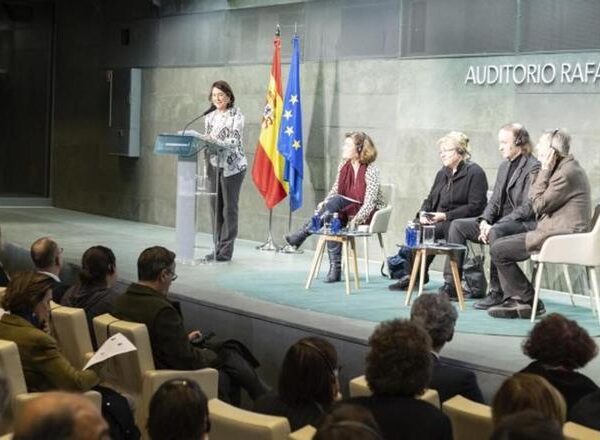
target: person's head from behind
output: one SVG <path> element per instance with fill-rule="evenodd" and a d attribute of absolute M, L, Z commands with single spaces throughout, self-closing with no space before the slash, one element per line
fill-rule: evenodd
<path fill-rule="evenodd" d="M 345 134 L 344 144 L 342 154 L 342 158 L 346 160 L 353 160 L 365 165 L 367 165 L 375 161 L 377 157 L 377 150 L 373 141 L 366 133 L 359 131 L 353 131 Z"/>
<path fill-rule="evenodd" d="M 108 425 L 103 418 L 99 409 L 89 400 L 81 395 L 62 392 L 48 392 L 26 402 L 15 423 L 14 440 L 101 440 L 110 439 Z"/>
<path fill-rule="evenodd" d="M 440 158 L 442 162 L 443 166 L 453 170 L 456 169 L 461 162 L 469 160 L 471 156 L 469 139 L 467 135 L 461 132 L 452 131 L 441 138 L 436 142 L 439 149 Z"/>
<path fill-rule="evenodd" d="M 562 426 L 566 419 L 566 404 L 564 399 L 560 392 L 545 379 L 538 375 L 523 373 L 519 373 L 505 380 L 496 393 L 492 402 L 492 415 L 494 426 L 498 425 L 505 417 L 511 414 L 528 409 L 532 409 L 538 411 L 546 417 L 556 421 Z"/>
<path fill-rule="evenodd" d="M 112 250 L 104 246 L 99 245 L 91 247 L 84 252 L 81 263 L 82 267 L 81 271 L 79 275 L 82 286 L 104 286 L 111 287 L 116 281 L 117 276 L 116 265 L 116 259 Z"/>
<path fill-rule="evenodd" d="M 534 410 L 525 410 L 507 416 L 496 426 L 489 440 L 563 440 L 562 426 L 555 420 L 550 419 L 538 411 Z"/>
<path fill-rule="evenodd" d="M 592 339 L 586 330 L 580 326 L 576 321 L 568 319 L 561 314 L 553 313 L 547 316 L 536 324 L 523 344 L 523 353 L 547 366 L 565 368 L 569 370 L 575 370 L 583 367 L 597 355 L 598 349 L 596 342 Z"/>
<path fill-rule="evenodd" d="M 314 440 L 381 440 L 383 439 L 378 426 L 371 412 L 366 408 L 361 406 L 342 403 L 338 405 L 328 414 L 324 418 L 313 439 Z"/>
<path fill-rule="evenodd" d="M 58 275 L 59 272 L 62 265 L 62 248 L 59 247 L 55 241 L 48 237 L 43 237 L 38 239 L 31 245 L 30 252 L 31 258 L 36 269 L 52 273 Z"/>
<path fill-rule="evenodd" d="M 408 320 L 394 319 L 396 320 L 385 321 L 378 325 L 369 339 L 370 348 L 366 358 L 366 380 L 373 394 L 395 396 L 414 397 L 423 393 L 428 385 L 431 378 L 432 367 L 431 350 L 431 338 L 421 326 Z"/>
<path fill-rule="evenodd" d="M 411 321 L 421 325 L 427 332 L 431 338 L 433 350 L 437 352 L 441 350 L 445 343 L 450 341 L 454 334 L 455 323 L 458 317 L 457 311 L 446 297 L 435 294 L 423 294 L 416 299 L 411 309 Z"/>
<path fill-rule="evenodd" d="M 197 383 L 188 379 L 174 379 L 162 384 L 151 399 L 147 424 L 148 433 L 152 440 L 198 440 L 207 438 L 207 434 L 210 430 L 210 426 L 207 397 Z"/>
<path fill-rule="evenodd" d="M 2 307 L 7 311 L 25 318 L 38 328 L 44 328 L 45 324 L 49 321 L 50 307 L 50 301 L 52 297 L 52 292 L 53 282 L 51 278 L 44 274 L 33 272 L 21 272 L 14 275 L 7 286 L 4 297 L 2 301 Z"/>
<path fill-rule="evenodd" d="M 530 135 L 523 125 L 519 123 L 510 123 L 501 127 L 498 133 L 498 137 L 499 149 L 504 159 L 512 160 L 522 154 L 526 155 L 531 154 L 533 148 L 531 142 Z"/>
<path fill-rule="evenodd" d="M 334 401 L 339 391 L 338 375 L 339 371 L 338 360 L 336 350 L 330 342 L 322 338 L 316 337 L 308 337 L 299 340 L 288 349 L 284 358 L 280 372 L 278 385 L 280 398 L 289 405 L 295 405 L 310 402 L 316 402 L 321 405 L 328 406 Z"/>
<path fill-rule="evenodd" d="M 140 283 L 148 286 L 166 295 L 172 282 L 177 278 L 175 270 L 175 253 L 161 246 L 155 246 L 146 249 L 141 253 L 137 261 L 138 275 L 138 279 Z"/>

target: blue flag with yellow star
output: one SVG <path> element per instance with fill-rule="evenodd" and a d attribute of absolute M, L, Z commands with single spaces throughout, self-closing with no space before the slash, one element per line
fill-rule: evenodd
<path fill-rule="evenodd" d="M 300 54 L 299 37 L 295 35 L 292 40 L 292 54 L 287 86 L 284 98 L 283 112 L 278 140 L 278 150 L 285 159 L 283 179 L 289 183 L 290 210 L 294 211 L 302 206 L 303 198 L 303 190 L 302 186 L 303 176 L 303 149 L 302 126 L 302 117 L 300 93 L 300 77 L 299 73 L 300 61 Z"/>

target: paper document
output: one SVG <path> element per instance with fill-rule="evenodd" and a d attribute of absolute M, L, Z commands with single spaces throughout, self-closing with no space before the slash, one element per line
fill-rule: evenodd
<path fill-rule="evenodd" d="M 84 367 L 83 371 L 94 365 L 118 355 L 137 350 L 137 348 L 124 336 L 120 332 L 108 338 L 96 352 Z"/>
<path fill-rule="evenodd" d="M 349 201 L 354 203 L 361 204 L 361 202 L 357 200 L 351 198 L 343 195 L 341 195 L 342 198 Z"/>

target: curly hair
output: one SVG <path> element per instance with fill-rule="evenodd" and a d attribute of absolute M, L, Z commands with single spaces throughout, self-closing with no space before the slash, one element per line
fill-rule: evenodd
<path fill-rule="evenodd" d="M 429 383 L 432 371 L 431 344 L 431 339 L 424 329 L 417 324 L 407 320 L 395 319 L 396 320 L 385 321 L 378 325 L 369 339 L 370 349 L 366 358 L 366 379 L 370 389 L 376 395 L 385 395 L 413 397 L 422 393 Z"/>
<path fill-rule="evenodd" d="M 528 337 L 523 343 L 523 353 L 529 357 L 550 366 L 558 366 L 574 370 L 583 367 L 598 354 L 598 346 L 585 329 L 579 326 L 576 321 L 568 319 L 559 313 L 552 313 L 536 324 L 530 332 Z"/>
<path fill-rule="evenodd" d="M 458 315 L 457 311 L 446 297 L 435 294 L 423 294 L 416 299 L 411 309 L 411 321 L 418 323 L 426 330 L 431 338 L 433 348 L 437 350 L 441 349 L 445 343 L 450 341 L 453 337 L 455 325 Z"/>
<path fill-rule="evenodd" d="M 438 140 L 436 144 L 439 147 L 449 147 L 454 148 L 459 155 L 465 160 L 470 160 L 471 156 L 471 150 L 470 141 L 467 135 L 461 132 L 453 131 L 448 133 Z"/>

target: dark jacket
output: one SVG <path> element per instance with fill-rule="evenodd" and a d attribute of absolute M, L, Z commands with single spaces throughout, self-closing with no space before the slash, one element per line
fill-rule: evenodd
<path fill-rule="evenodd" d="M 325 413 L 329 408 L 322 408 L 317 402 L 307 402 L 299 405 L 291 406 L 286 403 L 277 395 L 273 393 L 267 393 L 256 400 L 254 404 L 254 411 L 259 413 L 284 417 L 287 417 L 292 432 L 308 425 L 318 428 Z"/>
<path fill-rule="evenodd" d="M 55 303 L 60 304 L 63 296 L 70 287 L 71 286 L 61 281 L 60 282 L 53 279 L 51 279 L 52 283 L 52 299 Z"/>
<path fill-rule="evenodd" d="M 440 402 L 443 402 L 457 395 L 460 395 L 475 402 L 484 403 L 482 394 L 475 375 L 472 371 L 452 366 L 445 363 L 436 356 L 432 354 L 433 360 L 433 367 L 432 378 L 429 387 L 436 390 L 439 394 Z"/>
<path fill-rule="evenodd" d="M 600 389 L 591 379 L 584 375 L 575 371 L 546 368 L 540 361 L 533 361 L 520 372 L 540 375 L 550 382 L 563 396 L 567 404 L 567 409 L 569 412 L 577 402 L 583 397 Z"/>
<path fill-rule="evenodd" d="M 554 170 L 541 170 L 531 186 L 529 197 L 531 205 L 537 219 L 536 229 L 527 233 L 526 238 L 526 247 L 528 252 L 534 252 L 540 249 L 544 241 L 551 236 L 556 235 L 583 232 L 587 230 L 591 215 L 591 193 L 589 181 L 585 171 L 573 157 L 571 154 L 559 161 Z"/>
<path fill-rule="evenodd" d="M 113 314 L 113 303 L 118 296 L 117 292 L 106 286 L 82 286 L 78 284 L 69 289 L 64 295 L 61 300 L 61 305 L 71 307 L 81 308 L 85 311 L 94 350 L 98 348 L 93 327 L 93 318 L 100 315 L 107 313 Z"/>
<path fill-rule="evenodd" d="M 180 315 L 175 308 L 169 301 L 166 296 L 148 287 L 133 282 L 124 294 L 117 297 L 114 304 L 114 316 L 120 319 L 146 324 L 148 331 L 156 369 L 192 370 L 215 366 L 217 359 L 217 354 L 211 350 L 195 348 L 189 341 Z"/>
<path fill-rule="evenodd" d="M 589 394 L 579 400 L 573 407 L 569 413 L 568 420 L 588 427 L 596 430 L 600 430 L 600 390 Z"/>
<path fill-rule="evenodd" d="M 500 223 L 510 221 L 525 222 L 527 229 L 533 229 L 535 226 L 535 218 L 531 209 L 528 203 L 528 197 L 531 184 L 540 169 L 540 162 L 530 154 L 518 156 L 519 163 L 508 183 L 506 182 L 511 162 L 508 160 L 503 161 L 499 168 L 492 195 L 483 213 L 480 218 L 490 224 Z M 507 212 L 503 212 L 502 199 L 502 192 L 506 185 L 506 199 L 511 209 Z"/>
<path fill-rule="evenodd" d="M 432 187 L 428 196 L 423 202 L 420 211 L 433 212 L 446 212 L 447 222 L 458 218 L 477 217 L 482 213 L 486 205 L 488 185 L 485 173 L 481 167 L 475 163 L 462 161 L 459 165 L 455 174 L 448 167 L 443 167 L 437 173 Z"/>
<path fill-rule="evenodd" d="M 448 440 L 453 438 L 450 420 L 446 415 L 429 403 L 414 398 L 395 396 L 382 396 L 374 395 L 367 397 L 357 397 L 346 400 L 348 404 L 360 405 L 370 410 L 380 428 L 384 439 L 389 440 Z"/>

